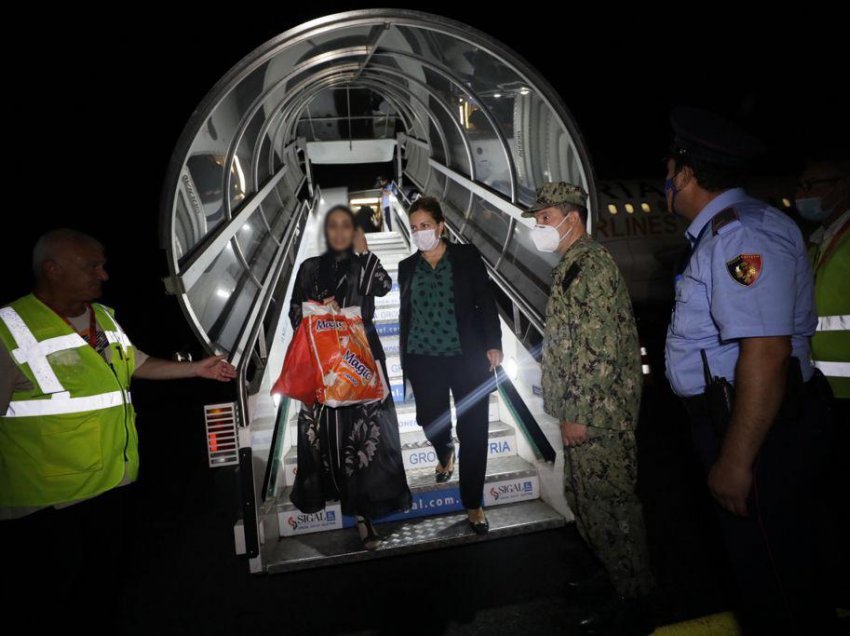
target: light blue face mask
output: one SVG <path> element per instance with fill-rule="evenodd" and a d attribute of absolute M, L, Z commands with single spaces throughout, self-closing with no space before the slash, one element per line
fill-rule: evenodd
<path fill-rule="evenodd" d="M 814 222 L 822 222 L 832 213 L 833 209 L 823 209 L 821 205 L 821 197 L 808 197 L 796 199 L 795 206 L 802 217 L 807 220 Z"/>

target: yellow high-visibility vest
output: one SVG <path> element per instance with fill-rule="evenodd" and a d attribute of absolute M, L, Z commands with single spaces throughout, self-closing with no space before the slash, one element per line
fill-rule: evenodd
<path fill-rule="evenodd" d="M 822 371 L 829 381 L 836 397 L 850 400 L 850 229 L 850 210 L 836 222 L 835 229 L 827 236 L 813 253 L 813 267 L 815 279 L 815 296 L 818 319 L 817 331 L 812 340 L 812 356 L 814 365 Z"/>
<path fill-rule="evenodd" d="M 102 305 L 92 303 L 92 310 L 109 343 L 111 358 L 110 364 L 63 319 L 33 295 L 28 295 L 0 309 L 0 341 L 32 386 L 31 390 L 15 392 L 5 414 L 0 414 L 0 507 L 45 506 L 93 497 L 118 485 L 125 476 L 125 463 L 129 478 L 134 481 L 138 472 L 138 441 L 129 389 L 135 365 L 135 349 L 114 318 L 114 311 Z"/>

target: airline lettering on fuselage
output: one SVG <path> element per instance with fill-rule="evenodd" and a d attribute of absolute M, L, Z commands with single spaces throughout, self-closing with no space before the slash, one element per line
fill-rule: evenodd
<path fill-rule="evenodd" d="M 664 216 L 656 215 L 639 215 L 617 216 L 606 215 L 603 210 L 601 217 L 594 226 L 594 230 L 600 237 L 609 238 L 619 238 L 665 236 L 681 235 L 681 230 L 674 216 L 665 212 Z"/>

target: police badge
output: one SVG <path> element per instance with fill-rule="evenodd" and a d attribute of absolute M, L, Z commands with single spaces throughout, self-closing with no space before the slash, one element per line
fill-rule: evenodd
<path fill-rule="evenodd" d="M 756 282 L 762 270 L 762 258 L 760 254 L 741 254 L 726 263 L 727 269 L 733 279 L 738 283 L 744 286 L 750 286 Z"/>

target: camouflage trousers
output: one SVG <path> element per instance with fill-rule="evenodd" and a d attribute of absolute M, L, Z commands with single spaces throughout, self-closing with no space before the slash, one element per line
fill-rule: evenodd
<path fill-rule="evenodd" d="M 576 518 L 577 529 L 592 551 L 603 564 L 617 593 L 626 597 L 636 597 L 648 593 L 653 586 L 646 543 L 646 535 L 641 506 L 635 491 L 637 475 L 636 444 L 633 431 L 610 431 L 590 428 L 592 437 L 583 445 L 576 447 L 565 447 L 565 492 L 568 503 Z"/>

